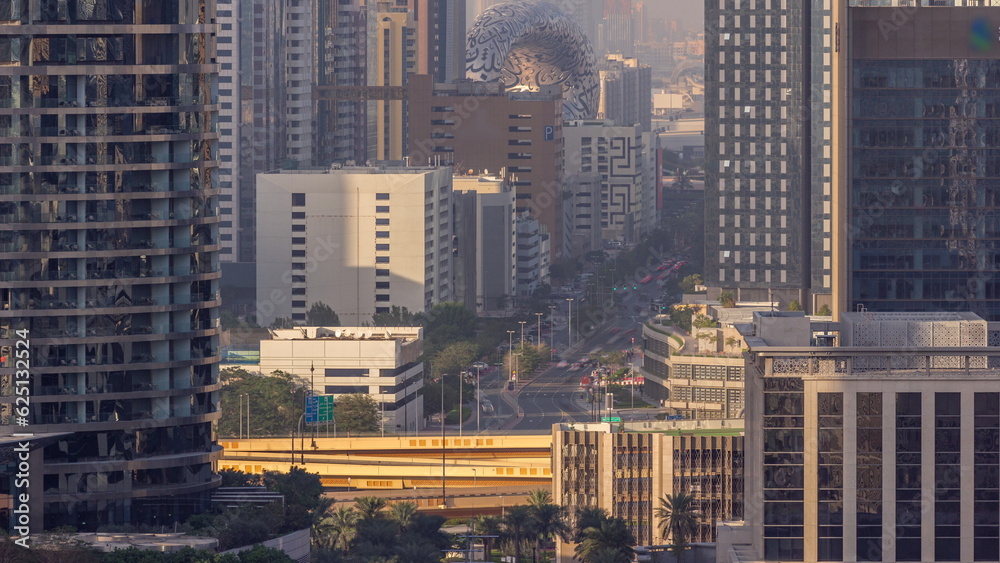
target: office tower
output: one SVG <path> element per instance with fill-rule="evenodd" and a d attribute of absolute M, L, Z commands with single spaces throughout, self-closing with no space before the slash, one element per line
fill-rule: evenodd
<path fill-rule="evenodd" d="M 103 525 L 167 525 L 208 509 L 208 493 L 220 482 L 212 466 L 219 452 L 212 435 L 212 423 L 218 419 L 218 290 L 219 267 L 214 4 L 187 0 L 151 4 L 147 2 L 83 3 L 50 2 L 0 5 L 9 50 L 0 82 L 2 149 L 0 171 L 0 346 L 8 351 L 21 330 L 30 344 L 30 416 L 24 417 L 14 411 L 15 362 L 9 350 L 0 369 L 0 425 L 4 432 L 28 432 L 52 438 L 32 455 L 29 493 L 33 530 L 66 525 L 87 531 Z M 16 487 L 5 478 L 6 494 Z M 27 418 L 27 428 L 13 425 Z"/>
<path fill-rule="evenodd" d="M 725 420 L 695 424 L 669 421 L 562 424 L 553 425 L 552 434 L 553 499 L 556 504 L 581 508 L 604 508 L 610 516 L 623 518 L 634 534 L 638 546 L 664 545 L 671 542 L 662 535 L 655 513 L 665 495 L 685 493 L 694 496 L 694 507 L 700 515 L 696 530 L 687 540 L 692 543 L 715 541 L 715 522 L 742 517 L 744 441 L 741 420 Z M 574 545 L 557 541 L 557 552 L 562 560 L 569 560 Z"/>
<path fill-rule="evenodd" d="M 335 400 L 345 394 L 367 394 L 377 403 L 383 431 L 397 435 L 418 432 L 424 425 L 423 390 L 423 363 L 419 360 L 423 350 L 423 329 L 419 327 L 310 327 L 272 331 L 270 339 L 261 341 L 260 371 L 268 374 L 280 369 L 307 383 L 314 393 L 321 395 L 333 395 Z"/>
<path fill-rule="evenodd" d="M 409 96 L 409 153 L 411 165 L 453 164 L 457 170 L 499 174 L 516 189 L 519 214 L 529 210 L 552 237 L 553 259 L 558 259 L 563 245 L 562 182 L 563 154 L 562 125 L 563 103 L 560 86 L 553 85 L 540 92 L 504 92 L 498 83 L 459 82 L 451 85 L 433 84 L 430 76 L 416 75 L 410 77 Z"/>
<path fill-rule="evenodd" d="M 598 30 L 598 54 L 615 53 L 630 57 L 635 55 L 635 37 L 633 17 L 632 0 L 604 0 L 604 14 Z"/>
<path fill-rule="evenodd" d="M 828 303 L 832 272 L 831 205 L 832 200 L 831 59 L 835 43 L 832 38 L 828 3 L 816 1 L 761 0 L 754 2 L 706 0 L 705 68 L 706 232 L 706 284 L 737 291 L 741 300 L 758 301 L 773 299 L 785 304 L 795 299 L 810 311 Z"/>
<path fill-rule="evenodd" d="M 644 203 L 649 203 L 645 193 L 655 188 L 645 175 L 647 171 L 644 165 L 647 157 L 640 125 L 618 126 L 610 120 L 566 121 L 563 129 L 567 158 L 571 160 L 569 173 L 599 173 L 602 179 L 601 206 L 601 220 L 602 240 L 620 239 L 634 241 L 643 234 Z"/>
<path fill-rule="evenodd" d="M 517 295 L 523 297 L 529 297 L 544 284 L 548 282 L 548 273 L 551 262 L 551 239 L 550 234 L 545 232 L 540 222 L 529 214 L 524 214 L 516 218 L 516 247 Z"/>
<path fill-rule="evenodd" d="M 839 259 L 845 275 L 841 306 L 848 310 L 863 306 L 872 311 L 971 311 L 990 321 L 1000 320 L 1000 287 L 996 280 L 1000 256 L 1000 170 L 997 162 L 1000 86 L 993 78 L 1000 68 L 996 32 L 1000 22 L 1000 7 L 969 7 L 972 2 L 944 2 L 905 11 L 906 19 L 888 27 L 879 21 L 903 8 L 875 7 L 875 2 L 851 2 L 839 26 L 851 33 L 840 38 L 846 84 L 844 105 L 854 110 L 842 113 L 839 154 L 844 163 L 842 182 L 846 191 L 837 209 L 840 219 L 834 223 L 843 228 L 837 238 L 845 244 Z"/>
<path fill-rule="evenodd" d="M 323 1 L 316 4 L 316 22 L 314 26 L 316 50 L 313 83 L 318 88 L 344 88 L 368 86 L 368 67 L 375 67 L 374 61 L 369 61 L 368 8 L 362 0 L 346 0 L 336 3 Z M 323 167 L 333 162 L 344 163 L 351 161 L 362 163 L 368 158 L 367 121 L 367 104 L 362 97 L 350 95 L 337 96 L 317 96 L 315 110 L 314 163 Z"/>
<path fill-rule="evenodd" d="M 453 178 L 455 205 L 454 221 L 458 252 L 455 267 L 456 300 L 471 310 L 484 311 L 503 309 L 502 303 L 516 293 L 517 277 L 517 234 L 515 224 L 515 193 L 513 187 L 498 176 L 457 176 Z"/>
<path fill-rule="evenodd" d="M 465 77 L 466 27 L 466 0 L 404 0 L 410 10 L 417 27 L 417 63 L 416 74 L 431 74 L 436 82 L 447 83 Z"/>
<path fill-rule="evenodd" d="M 564 210 L 564 250 L 569 256 L 582 257 L 588 252 L 603 249 L 601 234 L 601 197 L 603 185 L 601 174 L 594 172 L 569 174 L 563 184 L 567 187 L 563 194 Z M 571 153 L 566 159 L 576 162 L 582 159 Z"/>
<path fill-rule="evenodd" d="M 374 166 L 300 170 L 257 175 L 258 198 L 261 203 L 258 219 L 257 315 L 262 326 L 268 326 L 279 316 L 302 324 L 311 305 L 320 301 L 331 307 L 345 325 L 362 326 L 376 313 L 388 312 L 393 304 L 417 313 L 455 298 L 452 263 L 455 246 L 453 227 L 452 170 L 448 167 Z"/>
<path fill-rule="evenodd" d="M 388 2 L 379 2 L 376 20 L 378 29 L 371 39 L 376 62 L 368 85 L 406 87 L 408 75 L 414 73 L 416 68 L 416 52 L 414 46 L 416 29 L 406 8 L 390 6 Z M 404 100 L 381 99 L 369 102 L 368 158 L 375 160 L 402 160 L 407 153 L 407 131 L 406 104 Z"/>
<path fill-rule="evenodd" d="M 613 120 L 617 125 L 627 126 L 639 124 L 644 132 L 651 132 L 651 117 L 652 113 L 651 96 L 652 69 L 648 66 L 640 64 L 637 59 L 609 53 L 600 59 L 599 70 L 601 94 L 597 112 L 597 118 Z"/>
<path fill-rule="evenodd" d="M 744 361 L 740 352 L 725 345 L 725 337 L 712 346 L 707 339 L 705 343 L 713 347 L 710 354 L 705 354 L 701 346 L 696 350 L 685 350 L 678 343 L 678 338 L 656 326 L 648 324 L 643 326 L 642 339 L 643 356 L 641 369 L 644 377 L 644 392 L 653 399 L 658 401 L 673 414 L 680 415 L 687 419 L 735 419 L 744 417 Z M 721 329 L 708 329 L 716 338 Z M 733 353 L 716 355 L 719 348 Z"/>
<path fill-rule="evenodd" d="M 719 561 L 996 561 L 1000 556 L 1000 534 L 997 524 L 999 489 L 997 475 L 1000 446 L 1000 397 L 997 372 L 997 331 L 973 313 L 842 313 L 839 323 L 812 323 L 800 313 L 756 312 L 753 323 L 739 327 L 748 344 L 744 522 L 719 528 Z"/>

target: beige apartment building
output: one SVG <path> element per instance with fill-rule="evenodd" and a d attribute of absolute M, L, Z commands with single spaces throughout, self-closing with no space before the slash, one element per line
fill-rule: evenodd
<path fill-rule="evenodd" d="M 417 432 L 423 425 L 423 399 L 419 392 L 423 387 L 423 364 L 418 359 L 423 350 L 423 333 L 420 327 L 373 328 L 369 327 L 300 327 L 293 329 L 271 331 L 272 339 L 261 341 L 260 368 L 261 374 L 280 370 L 295 375 L 310 385 L 314 392 L 320 395 L 333 395 L 335 403 L 339 395 L 358 393 L 370 395 L 379 405 L 384 432 L 406 435 Z"/>
<path fill-rule="evenodd" d="M 669 540 L 661 535 L 654 513 L 664 496 L 683 492 L 693 495 L 702 520 L 690 542 L 715 542 L 715 522 L 742 516 L 743 437 L 741 420 L 685 422 L 663 421 L 612 423 L 557 424 L 553 426 L 553 502 L 564 506 L 605 508 L 610 516 L 623 518 L 635 535 L 638 546 L 664 545 Z M 572 561 L 574 545 L 558 542 L 557 561 Z"/>
<path fill-rule="evenodd" d="M 258 175 L 257 264 L 257 316 L 262 326 L 268 326 L 279 316 L 303 324 L 311 304 L 321 301 L 332 308 L 344 324 L 358 326 L 371 321 L 373 313 L 388 312 L 392 305 L 403 306 L 414 312 L 424 311 L 438 303 L 454 300 L 454 265 L 452 169 L 448 167 L 371 166 L 289 171 Z"/>

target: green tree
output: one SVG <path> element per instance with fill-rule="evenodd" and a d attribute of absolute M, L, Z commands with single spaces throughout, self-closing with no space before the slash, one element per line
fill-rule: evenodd
<path fill-rule="evenodd" d="M 475 335 L 477 327 L 477 318 L 474 312 L 469 310 L 459 303 L 445 302 L 434 306 L 431 310 L 423 315 L 425 334 L 425 353 L 432 355 L 453 342 L 469 339 Z"/>
<path fill-rule="evenodd" d="M 700 274 L 693 274 L 685 277 L 678 283 L 679 289 L 684 293 L 689 293 L 694 291 L 695 286 L 703 285 L 703 281 Z"/>
<path fill-rule="evenodd" d="M 673 306 L 670 311 L 670 316 L 672 324 L 676 327 L 687 332 L 690 332 L 692 328 L 692 318 L 694 314 L 693 309 L 686 307 L 681 307 Z"/>
<path fill-rule="evenodd" d="M 341 326 L 337 315 L 330 306 L 318 300 L 312 304 L 306 315 L 308 326 L 337 327 Z"/>
<path fill-rule="evenodd" d="M 669 538 L 672 542 L 671 549 L 679 562 L 688 546 L 688 539 L 696 533 L 699 523 L 699 513 L 696 508 L 696 501 L 692 495 L 684 493 L 670 494 L 661 499 L 661 505 L 655 509 L 654 514 L 659 520 L 659 528 L 664 538 Z"/>
<path fill-rule="evenodd" d="M 595 526 L 588 527 L 582 531 L 582 540 L 575 548 L 576 557 L 585 563 L 627 563 L 631 560 L 634 553 L 635 538 L 633 533 L 621 518 L 611 517 L 602 520 Z"/>
<path fill-rule="evenodd" d="M 337 397 L 335 403 L 335 420 L 339 430 L 350 433 L 376 432 L 380 429 L 381 419 L 378 403 L 368 394 L 347 394 Z"/>
<path fill-rule="evenodd" d="M 716 321 L 707 315 L 699 314 L 693 318 L 692 323 L 693 328 L 713 328 L 719 325 Z"/>
<path fill-rule="evenodd" d="M 378 327 L 408 327 L 417 326 L 417 315 L 409 311 L 407 307 L 403 307 L 392 305 L 388 313 L 375 313 L 373 316 L 373 326 Z"/>
<path fill-rule="evenodd" d="M 320 498 L 323 492 L 323 487 L 319 474 L 310 473 L 299 467 L 293 466 L 288 473 L 273 471 L 264 471 L 262 482 L 269 490 L 284 495 L 286 505 L 291 504 L 299 505 L 308 510 L 316 508 L 320 503 Z"/>
<path fill-rule="evenodd" d="M 820 307 L 820 308 L 817 312 L 818 317 L 819 316 L 831 316 L 832 312 L 829 306 L 825 304 Z"/>
<path fill-rule="evenodd" d="M 339 506 L 321 521 L 317 528 L 321 538 L 320 545 L 331 549 L 338 549 L 342 552 L 346 553 L 356 534 L 356 528 L 360 515 L 353 507 L 345 506 Z"/>
<path fill-rule="evenodd" d="M 589 528 L 595 527 L 599 527 L 601 523 L 609 518 L 607 511 L 603 508 L 591 507 L 578 507 L 575 514 L 572 539 L 573 543 L 581 543 L 585 538 L 584 531 Z"/>
<path fill-rule="evenodd" d="M 383 498 L 371 496 L 364 496 L 355 499 L 355 506 L 359 514 L 359 520 L 364 521 L 374 520 L 383 516 L 382 512 L 387 507 L 387 501 Z"/>
<path fill-rule="evenodd" d="M 542 489 L 531 491 L 529 498 L 529 507 L 531 512 L 532 530 L 534 537 L 533 562 L 538 562 L 543 542 L 548 542 L 558 538 L 568 542 L 571 531 L 567 521 L 565 508 L 551 502 L 552 498 L 550 493 Z"/>
<path fill-rule="evenodd" d="M 730 291 L 722 291 L 719 296 L 719 301 L 723 308 L 732 308 L 736 307 L 736 298 L 734 293 Z"/>
<path fill-rule="evenodd" d="M 394 503 L 389 508 L 389 518 L 397 524 L 401 533 L 405 533 L 412 527 L 416 520 L 418 513 L 416 504 L 409 501 Z"/>
<path fill-rule="evenodd" d="M 798 300 L 792 300 L 788 305 L 787 310 L 790 311 L 801 311 L 803 310 L 801 305 Z"/>
<path fill-rule="evenodd" d="M 270 328 L 275 329 L 288 329 L 293 328 L 296 326 L 291 318 L 277 317 L 279 318 L 275 318 L 270 327 Z"/>
<path fill-rule="evenodd" d="M 237 487 L 256 486 L 261 484 L 261 476 L 230 469 L 223 469 L 219 471 L 221 478 L 221 487 Z"/>
<path fill-rule="evenodd" d="M 220 370 L 219 379 L 221 383 L 227 383 L 239 380 L 245 380 L 255 375 L 261 375 L 258 373 L 254 374 L 241 367 L 231 366 Z"/>
<path fill-rule="evenodd" d="M 254 437 L 284 435 L 288 435 L 297 424 L 304 408 L 305 394 L 305 385 L 295 377 L 284 372 L 276 371 L 268 376 L 241 371 L 239 378 L 230 379 L 221 389 L 221 407 L 222 415 L 219 421 L 218 432 L 221 437 L 236 437 L 240 434 L 241 421 L 245 432 L 247 427 L 246 403 L 249 398 L 249 436 Z"/>
<path fill-rule="evenodd" d="M 739 347 L 741 342 L 740 338 L 731 336 L 725 339 L 725 346 L 729 348 L 733 348 L 734 349 Z"/>
<path fill-rule="evenodd" d="M 445 374 L 457 374 L 464 370 L 478 358 L 478 348 L 473 342 L 467 341 L 460 341 L 449 345 L 430 358 L 430 374 L 432 378 L 438 378 Z"/>
<path fill-rule="evenodd" d="M 508 543 L 511 547 L 510 551 L 514 558 L 514 563 L 519 563 L 520 561 L 523 540 L 530 536 L 534 527 L 533 514 L 529 506 L 525 505 L 516 505 L 507 509 L 502 521 L 503 525 L 503 534 Z"/>
<path fill-rule="evenodd" d="M 483 538 L 484 550 L 484 561 L 492 561 L 493 542 L 494 538 L 488 536 L 498 536 L 501 530 L 501 519 L 495 516 L 479 515 L 473 518 L 472 524 L 474 532 L 479 535 L 487 536 Z"/>

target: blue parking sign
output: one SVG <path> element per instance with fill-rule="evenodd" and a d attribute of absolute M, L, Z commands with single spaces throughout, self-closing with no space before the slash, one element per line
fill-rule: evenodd
<path fill-rule="evenodd" d="M 544 126 L 544 140 L 549 141 L 554 140 L 554 126 L 550 125 Z"/>

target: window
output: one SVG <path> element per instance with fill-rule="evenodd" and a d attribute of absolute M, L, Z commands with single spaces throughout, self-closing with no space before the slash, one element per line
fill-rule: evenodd
<path fill-rule="evenodd" d="M 376 289 L 390 289 L 390 282 L 384 281 L 380 281 L 376 282 Z"/>
<path fill-rule="evenodd" d="M 305 212 L 292 212 L 292 219 L 304 219 L 307 217 L 306 216 Z"/>
<path fill-rule="evenodd" d="M 390 296 L 388 295 L 376 295 L 376 302 L 389 302 L 390 300 Z"/>
<path fill-rule="evenodd" d="M 306 306 L 306 302 L 305 300 L 297 301 L 293 300 L 292 303 L 292 307 L 295 308 L 305 308 Z"/>
<path fill-rule="evenodd" d="M 292 232 L 305 232 L 306 230 L 306 225 L 296 224 L 298 225 L 292 225 Z"/>
<path fill-rule="evenodd" d="M 293 296 L 298 295 L 306 295 L 306 288 L 292 288 L 292 294 Z"/>
<path fill-rule="evenodd" d="M 378 314 L 386 314 L 390 313 L 390 308 L 388 307 L 376 307 L 375 311 L 377 315 Z"/>
<path fill-rule="evenodd" d="M 387 256 L 376 256 L 375 261 L 378 264 L 388 264 L 389 262 L 389 257 Z"/>
<path fill-rule="evenodd" d="M 389 251 L 390 249 L 390 245 L 385 243 L 379 243 L 381 244 L 376 244 L 376 251 Z"/>
<path fill-rule="evenodd" d="M 292 257 L 298 258 L 302 258 L 306 257 L 306 250 L 302 249 L 296 249 L 292 250 Z"/>
<path fill-rule="evenodd" d="M 375 273 L 377 277 L 378 276 L 389 276 L 390 274 L 389 269 L 376 269 Z"/>
<path fill-rule="evenodd" d="M 387 226 L 391 223 L 390 222 L 389 218 L 376 218 L 376 226 Z"/>
<path fill-rule="evenodd" d="M 389 238 L 389 231 L 376 231 L 376 238 Z"/>
<path fill-rule="evenodd" d="M 298 275 L 293 275 L 292 278 L 292 282 L 295 283 L 305 283 L 306 281 L 306 276 Z"/>
<path fill-rule="evenodd" d="M 300 244 L 306 244 L 306 238 L 304 237 L 293 237 L 292 239 L 292 243 L 293 245 Z"/>
<path fill-rule="evenodd" d="M 376 206 L 376 213 L 389 213 L 389 206 Z"/>
<path fill-rule="evenodd" d="M 292 269 L 295 270 L 305 270 L 305 263 L 296 262 L 292 262 Z"/>
<path fill-rule="evenodd" d="M 376 200 L 385 201 L 389 200 L 391 194 L 387 193 L 376 193 Z"/>
<path fill-rule="evenodd" d="M 292 193 L 292 207 L 298 207 L 305 206 L 305 193 Z"/>

